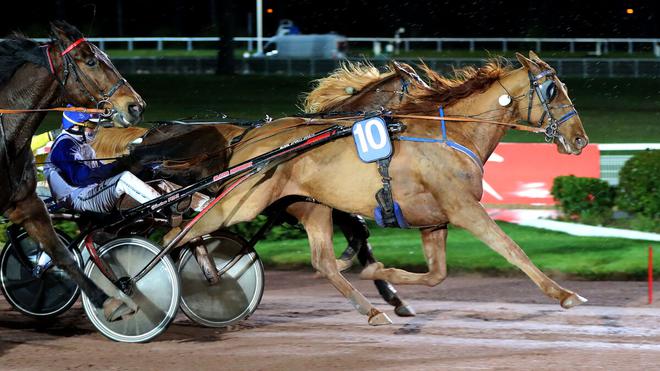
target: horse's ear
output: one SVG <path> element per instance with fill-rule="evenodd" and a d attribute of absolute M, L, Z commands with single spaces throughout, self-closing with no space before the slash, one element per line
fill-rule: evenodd
<path fill-rule="evenodd" d="M 516 53 L 516 57 L 522 66 L 533 73 L 534 73 L 539 70 L 540 70 L 539 66 L 532 60 L 517 52 Z"/>
<path fill-rule="evenodd" d="M 531 51 L 529 51 L 529 56 L 532 61 L 542 69 L 551 69 L 550 65 L 549 65 L 538 56 L 535 52 Z"/>
<path fill-rule="evenodd" d="M 536 62 L 541 60 L 537 54 L 533 51 L 530 50 L 529 53 L 529 59 Z"/>
<path fill-rule="evenodd" d="M 62 41 L 68 44 L 72 43 L 83 35 L 76 28 L 64 21 L 52 21 L 50 23 L 51 33 L 54 38 Z"/>
<path fill-rule="evenodd" d="M 390 61 L 390 68 L 400 76 L 420 88 L 429 89 L 429 85 L 423 80 L 421 78 L 414 69 L 414 68 L 407 64 L 394 61 Z"/>

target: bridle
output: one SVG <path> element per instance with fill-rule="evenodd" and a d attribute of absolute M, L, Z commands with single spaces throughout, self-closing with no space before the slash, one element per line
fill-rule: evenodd
<path fill-rule="evenodd" d="M 560 105 L 552 106 L 551 103 L 557 96 L 557 88 L 555 78 L 556 76 L 554 70 L 548 69 L 536 75 L 528 71 L 530 86 L 528 97 L 528 109 L 527 122 L 532 124 L 531 118 L 531 114 L 533 106 L 534 94 L 538 95 L 543 111 L 542 115 L 536 125 L 538 128 L 542 127 L 547 118 L 550 122 L 545 129 L 545 142 L 551 142 L 556 138 L 561 138 L 563 137 L 559 130 L 559 126 L 578 114 L 573 105 Z M 570 111 L 559 118 L 555 118 L 552 112 L 553 109 L 564 108 L 571 107 Z M 544 79 L 543 83 L 540 79 Z"/>
<path fill-rule="evenodd" d="M 45 51 L 47 58 L 50 71 L 61 86 L 65 91 L 67 82 L 70 76 L 73 75 L 80 89 L 89 100 L 96 105 L 96 108 L 101 109 L 107 108 L 105 113 L 101 114 L 102 117 L 110 117 L 116 112 L 110 99 L 120 88 L 126 84 L 126 81 L 110 63 L 106 63 L 113 71 L 117 77 L 117 81 L 105 92 L 99 87 L 97 83 L 81 70 L 75 62 L 70 54 L 70 52 L 83 43 L 88 42 L 83 38 L 79 38 L 64 49 L 59 41 L 53 41 L 45 45 Z M 54 42 L 60 43 L 62 62 L 62 76 L 60 77 L 54 67 L 53 61 L 49 51 Z M 97 51 L 95 45 L 91 44 L 90 45 L 96 59 L 100 61 L 107 61 Z M 90 90 L 87 86 L 93 86 L 93 90 L 98 92 L 96 96 Z"/>

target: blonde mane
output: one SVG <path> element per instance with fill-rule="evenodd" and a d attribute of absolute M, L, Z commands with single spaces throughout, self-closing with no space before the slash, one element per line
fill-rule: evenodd
<path fill-rule="evenodd" d="M 477 92 L 482 92 L 487 89 L 496 81 L 510 73 L 513 69 L 509 62 L 502 58 L 489 59 L 482 67 L 477 68 L 470 66 L 454 69 L 451 77 L 444 76 L 434 71 L 423 62 L 419 67 L 426 76 L 430 86 L 430 89 L 423 89 L 411 90 L 409 93 L 410 100 L 398 109 L 398 111 L 405 112 L 412 112 L 419 111 L 421 103 L 428 102 L 432 102 L 434 107 L 430 110 L 435 110 L 440 105 L 445 106 L 449 106 L 459 100 Z"/>
<path fill-rule="evenodd" d="M 101 128 L 92 142 L 91 145 L 94 149 L 98 158 L 105 158 L 121 156 L 128 153 L 128 145 L 136 139 L 142 136 L 148 129 L 137 127 L 130 127 L 128 128 Z"/>
<path fill-rule="evenodd" d="M 389 69 L 385 72 L 381 72 L 369 62 L 354 62 L 346 61 L 337 69 L 328 76 L 314 81 L 313 84 L 313 90 L 304 96 L 303 107 L 304 113 L 316 113 L 325 111 L 335 106 L 349 98 L 356 92 L 361 90 L 368 85 L 391 76 L 394 72 Z"/>

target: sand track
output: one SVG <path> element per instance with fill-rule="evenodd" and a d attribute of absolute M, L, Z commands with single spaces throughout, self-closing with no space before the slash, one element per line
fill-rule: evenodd
<path fill-rule="evenodd" d="M 586 305 L 566 311 L 545 297 L 525 278 L 451 277 L 438 288 L 399 287 L 402 294 L 418 311 L 416 318 L 396 318 L 389 307 L 376 297 L 376 292 L 371 283 L 357 280 L 355 275 L 348 276 L 372 301 L 392 317 L 395 325 L 371 328 L 324 279 L 313 279 L 310 272 L 274 272 L 267 273 L 265 298 L 254 316 L 233 328 L 213 329 L 198 327 L 181 314 L 163 336 L 148 344 L 122 344 L 109 341 L 93 329 L 78 304 L 55 323 L 47 325 L 38 324 L 11 310 L 4 299 L 0 300 L 0 369 L 66 369 L 95 368 L 124 370 L 177 369 L 345 369 L 507 369 L 656 369 L 660 363 L 660 305 L 646 305 L 644 282 L 611 282 L 561 281 L 563 285 L 578 292 L 591 301 Z"/>

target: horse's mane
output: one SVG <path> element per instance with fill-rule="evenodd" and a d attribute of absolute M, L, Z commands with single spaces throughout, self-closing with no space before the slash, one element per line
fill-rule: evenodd
<path fill-rule="evenodd" d="M 329 76 L 313 81 L 313 90 L 304 96 L 303 109 L 305 113 L 317 113 L 326 111 L 352 96 L 349 90 L 359 91 L 371 84 L 382 80 L 395 74 L 389 67 L 384 73 L 368 62 L 353 62 L 347 61 L 342 63 L 340 67 L 334 71 Z"/>
<path fill-rule="evenodd" d="M 100 128 L 95 138 L 91 143 L 92 147 L 95 149 L 96 153 L 99 158 L 107 158 L 120 156 L 128 153 L 128 147 L 131 142 L 140 137 L 148 130 L 140 127 L 130 127 L 128 128 Z"/>
<path fill-rule="evenodd" d="M 39 44 L 18 33 L 14 33 L 6 37 L 4 41 L 0 42 L 0 87 L 9 81 L 17 69 L 25 63 L 30 62 L 40 64 L 45 60 L 45 54 L 37 48 Z"/>
<path fill-rule="evenodd" d="M 12 77 L 18 68 L 27 62 L 30 62 L 44 67 L 48 67 L 48 62 L 44 50 L 37 48 L 41 45 L 20 33 L 16 32 L 5 37 L 4 41 L 0 42 L 0 86 L 6 84 Z M 82 33 L 75 27 L 63 21 L 53 21 L 52 25 L 65 33 L 68 38 L 75 40 L 83 37 Z"/>
<path fill-rule="evenodd" d="M 494 58 L 488 60 L 486 64 L 478 68 L 472 66 L 468 66 L 453 70 L 453 76 L 449 77 L 444 76 L 434 71 L 423 62 L 419 67 L 426 74 L 431 89 L 416 89 L 409 92 L 410 99 L 397 109 L 398 112 L 420 112 L 420 104 L 427 102 L 435 105 L 429 110 L 435 110 L 439 105 L 444 106 L 449 106 L 455 103 L 459 100 L 477 92 L 482 92 L 491 86 L 494 82 L 510 73 L 513 69 L 509 62 L 502 58 Z"/>

